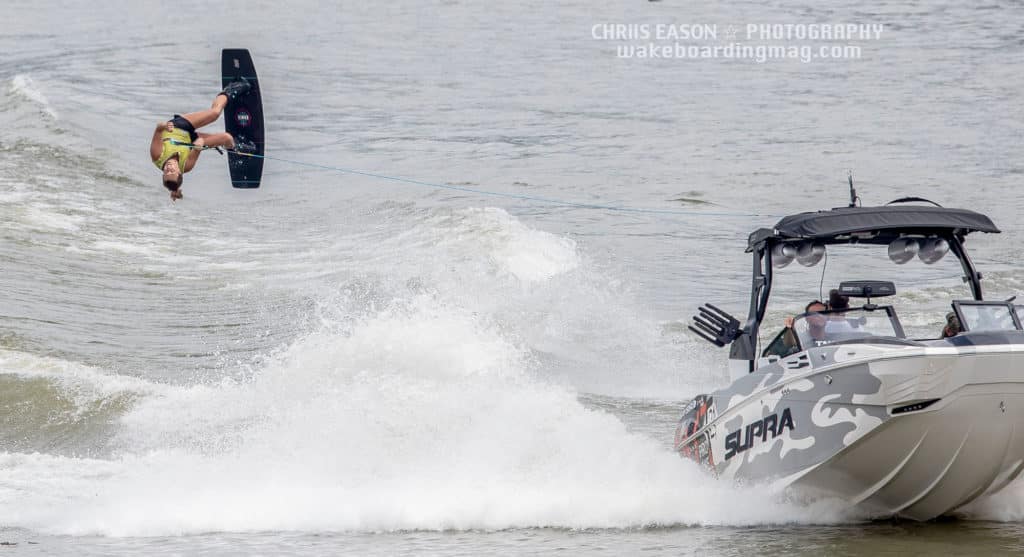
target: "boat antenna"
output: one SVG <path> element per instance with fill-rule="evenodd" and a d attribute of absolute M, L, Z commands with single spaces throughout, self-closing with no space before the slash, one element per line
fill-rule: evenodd
<path fill-rule="evenodd" d="M 848 170 L 848 180 L 850 192 L 850 202 L 849 207 L 856 207 L 860 201 L 860 199 L 857 195 L 856 191 L 854 187 L 852 175 L 852 170 Z"/>
<path fill-rule="evenodd" d="M 818 300 L 822 301 L 826 300 L 823 293 L 823 284 L 827 267 L 828 257 L 828 251 L 826 250 L 824 254 L 824 260 L 822 268 L 821 277 L 819 284 L 819 295 Z M 828 309 L 832 309 L 830 305 L 826 302 Z"/>

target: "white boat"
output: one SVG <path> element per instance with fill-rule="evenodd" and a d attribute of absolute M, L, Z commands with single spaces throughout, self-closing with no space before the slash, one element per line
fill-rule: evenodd
<path fill-rule="evenodd" d="M 843 498 L 872 516 L 927 520 L 950 513 L 977 498 L 998 491 L 1017 477 L 1024 466 L 1024 310 L 1011 301 L 988 301 L 983 298 L 981 279 L 964 246 L 969 234 L 1000 232 L 988 217 L 971 210 L 900 204 L 877 207 L 848 207 L 784 217 L 772 228 L 750 234 L 747 251 L 753 254 L 753 273 L 749 312 L 745 324 L 709 304 L 702 308 L 690 330 L 719 346 L 730 346 L 731 385 L 712 393 L 697 396 L 685 409 L 676 433 L 675 448 L 684 456 L 695 460 L 721 479 L 792 486 Z M 773 284 L 773 270 L 794 261 L 813 266 L 831 248 L 845 243 L 888 247 L 889 258 L 900 264 L 916 259 L 932 264 L 949 252 L 959 260 L 973 298 L 950 301 L 954 316 L 944 337 L 908 339 L 894 307 L 883 302 L 896 292 L 893 283 L 880 280 L 841 282 L 837 289 L 849 299 L 849 309 L 826 309 L 815 305 L 762 347 L 757 342 Z"/>

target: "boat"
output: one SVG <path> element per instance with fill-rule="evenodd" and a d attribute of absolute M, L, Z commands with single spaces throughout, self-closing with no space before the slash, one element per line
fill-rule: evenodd
<path fill-rule="evenodd" d="M 675 435 L 675 449 L 719 478 L 743 485 L 765 485 L 843 499 L 869 518 L 897 517 L 923 521 L 950 514 L 974 500 L 1001 490 L 1021 474 L 1024 461 L 1024 306 L 983 298 L 981 277 L 964 246 L 969 235 L 1000 232 L 989 217 L 971 210 L 943 207 L 920 198 L 904 198 L 883 206 L 865 207 L 859 204 L 851 182 L 850 206 L 792 215 L 749 235 L 746 251 L 753 256 L 753 273 L 748 315 L 744 323 L 712 304 L 703 304 L 689 329 L 702 338 L 729 350 L 731 384 L 719 390 L 697 396 L 685 407 Z M 774 279 L 773 271 L 794 261 L 813 267 L 834 248 L 843 244 L 887 248 L 889 258 L 898 265 L 916 259 L 930 265 L 949 254 L 958 259 L 972 297 L 951 301 L 947 326 L 933 338 L 908 338 L 894 307 L 885 300 L 897 293 L 893 282 L 884 280 L 842 280 L 836 289 L 847 301 L 848 308 L 815 306 L 793 318 L 791 326 L 759 342 Z"/>

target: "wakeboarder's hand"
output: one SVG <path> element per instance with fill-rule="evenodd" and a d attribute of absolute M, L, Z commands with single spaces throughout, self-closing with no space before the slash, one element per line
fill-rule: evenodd
<path fill-rule="evenodd" d="M 167 121 L 164 126 L 166 131 L 169 132 L 173 132 L 175 128 L 173 122 L 171 121 Z"/>

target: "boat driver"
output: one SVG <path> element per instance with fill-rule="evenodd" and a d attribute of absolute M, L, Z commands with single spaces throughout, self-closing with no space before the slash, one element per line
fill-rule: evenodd
<path fill-rule="evenodd" d="M 827 309 L 827 305 L 818 300 L 814 300 L 805 306 L 806 317 L 802 320 L 807 324 L 807 334 L 798 334 L 794 328 L 796 316 L 785 317 L 785 329 L 783 333 L 783 341 L 785 348 L 782 353 L 774 354 L 784 357 L 800 351 L 801 340 L 810 340 L 817 346 L 828 343 L 826 328 L 828 321 L 827 316 L 819 313 Z"/>
<path fill-rule="evenodd" d="M 827 332 L 827 328 L 829 321 L 828 316 L 819 312 L 827 311 L 827 306 L 822 302 L 815 300 L 807 305 L 805 309 L 805 316 L 803 320 L 806 324 L 806 333 L 801 335 L 802 344 L 809 344 L 805 341 L 811 341 L 816 346 L 820 346 L 829 343 Z"/>
<path fill-rule="evenodd" d="M 201 152 L 203 147 L 226 147 L 233 150 L 236 146 L 234 138 L 226 132 L 213 134 L 197 132 L 196 130 L 214 122 L 219 118 L 228 102 L 247 93 L 251 87 L 245 80 L 231 83 L 215 97 L 210 109 L 181 115 L 175 114 L 171 120 L 158 123 L 152 137 L 150 152 L 152 161 L 163 173 L 163 186 L 169 190 L 171 200 L 175 201 L 183 197 L 180 189 L 183 181 L 183 174 L 192 170 Z M 254 150 L 255 145 L 248 145 L 243 142 L 238 145 L 238 151 Z"/>

